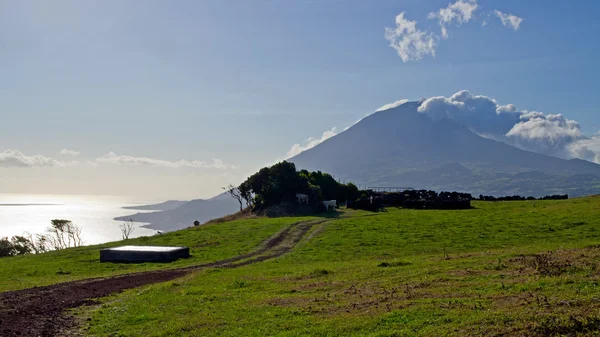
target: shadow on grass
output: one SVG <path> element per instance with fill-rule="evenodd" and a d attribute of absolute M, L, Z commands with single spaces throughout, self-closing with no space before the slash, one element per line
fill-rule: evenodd
<path fill-rule="evenodd" d="M 322 218 L 339 218 L 343 213 L 343 212 L 336 210 L 332 210 L 334 211 L 325 211 L 318 213 L 313 214 L 314 216 Z"/>

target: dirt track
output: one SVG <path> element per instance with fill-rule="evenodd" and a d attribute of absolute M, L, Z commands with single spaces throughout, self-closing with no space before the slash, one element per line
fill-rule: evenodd
<path fill-rule="evenodd" d="M 55 336 L 74 327 L 76 323 L 73 317 L 65 314 L 65 310 L 85 305 L 97 304 L 96 299 L 125 290 L 149 284 L 163 282 L 175 279 L 197 270 L 205 268 L 234 268 L 259 262 L 278 257 L 292 250 L 306 235 L 312 227 L 330 220 L 328 219 L 296 223 L 283 230 L 275 236 L 269 239 L 256 251 L 225 260 L 178 269 L 164 270 L 128 274 L 114 277 L 88 279 L 9 292 L 0 293 L 0 337 L 19 336 Z"/>

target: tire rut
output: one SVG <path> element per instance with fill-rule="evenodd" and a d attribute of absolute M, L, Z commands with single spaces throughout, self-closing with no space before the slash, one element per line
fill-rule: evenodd
<path fill-rule="evenodd" d="M 298 222 L 287 227 L 263 243 L 260 248 L 250 253 L 214 262 L 174 269 L 132 273 L 110 277 L 85 279 L 46 286 L 0 293 L 0 336 L 4 337 L 15 336 L 55 336 L 62 331 L 73 330 L 76 326 L 76 321 L 72 316 L 64 314 L 65 310 L 86 305 L 94 305 L 98 303 L 95 299 L 105 297 L 115 293 L 149 284 L 164 282 L 179 278 L 195 271 L 207 268 L 236 268 L 260 262 L 279 257 L 293 250 L 312 228 L 317 225 L 336 219 L 321 219 L 310 221 Z"/>

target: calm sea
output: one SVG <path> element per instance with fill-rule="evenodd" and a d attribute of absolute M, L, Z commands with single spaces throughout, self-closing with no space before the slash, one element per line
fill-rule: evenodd
<path fill-rule="evenodd" d="M 9 237 L 15 235 L 20 235 L 25 232 L 36 233 L 43 233 L 53 219 L 67 219 L 82 227 L 85 244 L 92 244 L 121 240 L 121 235 L 119 227 L 120 222 L 114 221 L 114 217 L 131 214 L 142 211 L 122 209 L 122 207 L 157 203 L 165 200 L 145 200 L 128 197 L 88 195 L 37 195 L 15 194 L 0 194 L 0 237 Z M 136 228 L 131 237 L 154 235 L 157 231 L 139 227 L 144 224 L 136 224 Z"/>

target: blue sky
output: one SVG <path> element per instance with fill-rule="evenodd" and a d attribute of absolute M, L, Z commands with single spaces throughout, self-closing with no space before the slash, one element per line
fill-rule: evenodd
<path fill-rule="evenodd" d="M 439 38 L 440 30 L 437 19 L 428 19 L 429 14 L 449 5 L 451 1 L 353 1 L 331 0 L 309 1 L 93 1 L 81 0 L 33 1 L 4 1 L 0 3 L 0 99 L 0 151 L 15 150 L 26 156 L 40 156 L 62 162 L 90 162 L 89 167 L 4 167 L 17 181 L 0 180 L 0 186 L 10 192 L 45 192 L 49 189 L 81 194 L 83 185 L 90 193 L 125 193 L 118 185 L 136 194 L 144 185 L 150 194 L 169 183 L 171 197 L 210 196 L 229 181 L 236 182 L 261 166 L 284 158 L 294 144 L 306 145 L 308 137 L 320 138 L 323 132 L 335 126 L 339 131 L 381 106 L 397 100 L 450 95 L 464 89 L 496 99 L 501 104 L 515 104 L 518 109 L 560 114 L 579 122 L 583 133 L 590 135 L 600 130 L 598 84 L 600 67 L 597 63 L 600 3 L 588 1 L 561 2 L 547 1 L 477 1 L 478 8 L 471 19 L 461 25 L 448 24 L 448 39 Z M 438 36 L 434 55 L 404 62 L 384 37 L 385 27 L 395 28 L 394 18 L 401 12 L 421 30 Z M 207 165 L 184 164 L 181 170 L 164 165 L 157 168 L 135 166 L 107 168 L 97 162 L 112 151 L 122 164 L 142 158 L 172 163 L 201 161 Z M 504 26 L 493 10 L 509 13 L 523 19 L 518 30 Z M 77 150 L 78 156 L 59 155 L 61 149 Z M 40 176 L 52 177 L 53 184 L 40 182 Z M 217 157 L 224 165 L 210 165 Z M 120 181 L 107 186 L 108 179 Z M 185 182 L 195 178 L 193 187 Z"/>

